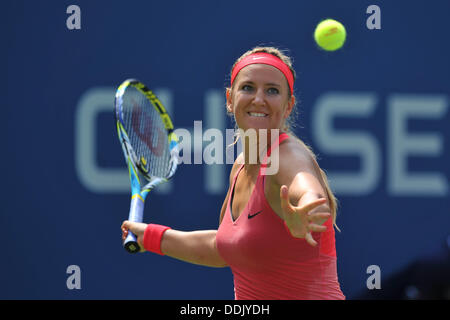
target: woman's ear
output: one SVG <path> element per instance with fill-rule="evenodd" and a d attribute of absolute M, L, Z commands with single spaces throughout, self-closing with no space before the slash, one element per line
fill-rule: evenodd
<path fill-rule="evenodd" d="M 232 96 L 231 92 L 231 88 L 227 88 L 226 91 L 226 108 L 229 113 L 233 113 L 232 102 L 231 96 Z"/>

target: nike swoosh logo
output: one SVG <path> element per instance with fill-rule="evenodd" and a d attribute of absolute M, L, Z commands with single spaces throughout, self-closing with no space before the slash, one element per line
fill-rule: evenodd
<path fill-rule="evenodd" d="M 262 212 L 262 210 L 257 212 L 253 214 L 248 213 L 250 214 L 248 214 L 248 219 L 250 219 L 256 216 Z"/>

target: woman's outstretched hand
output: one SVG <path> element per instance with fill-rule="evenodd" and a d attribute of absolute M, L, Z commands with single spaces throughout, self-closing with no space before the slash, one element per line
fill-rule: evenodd
<path fill-rule="evenodd" d="M 311 232 L 323 232 L 327 230 L 327 227 L 318 223 L 328 219 L 331 215 L 330 212 L 320 212 L 311 213 L 311 211 L 320 206 L 327 203 L 327 199 L 321 198 L 310 202 L 302 206 L 293 206 L 289 200 L 289 191 L 287 186 L 283 185 L 280 189 L 280 194 L 281 206 L 283 213 L 285 223 L 293 237 L 299 238 L 303 238 L 312 246 L 316 246 L 317 242 L 313 238 Z"/>

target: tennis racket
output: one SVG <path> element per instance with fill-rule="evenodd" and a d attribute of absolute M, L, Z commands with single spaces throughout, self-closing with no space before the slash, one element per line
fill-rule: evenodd
<path fill-rule="evenodd" d="M 171 119 L 163 105 L 152 91 L 139 81 L 135 79 L 128 79 L 118 87 L 115 97 L 115 116 L 118 135 L 128 168 L 131 187 L 131 201 L 128 221 L 142 222 L 145 200 L 149 192 L 160 184 L 169 180 L 174 174 L 177 168 L 178 160 L 178 142 Z M 130 253 L 140 252 L 140 248 L 135 235 L 130 232 L 122 245 Z"/>

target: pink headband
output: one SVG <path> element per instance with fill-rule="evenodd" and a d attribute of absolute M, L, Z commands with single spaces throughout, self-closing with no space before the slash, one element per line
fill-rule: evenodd
<path fill-rule="evenodd" d="M 293 90 L 294 80 L 293 75 L 290 69 L 282 60 L 275 56 L 271 54 L 263 52 L 258 52 L 247 56 L 240 61 L 236 64 L 232 71 L 231 81 L 231 85 L 233 84 L 234 80 L 241 69 L 251 64 L 263 64 L 270 65 L 278 69 L 283 73 L 287 80 L 292 94 L 293 94 Z"/>

